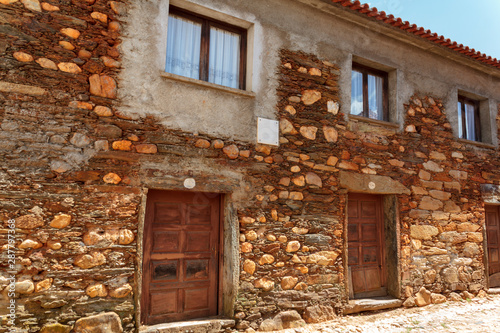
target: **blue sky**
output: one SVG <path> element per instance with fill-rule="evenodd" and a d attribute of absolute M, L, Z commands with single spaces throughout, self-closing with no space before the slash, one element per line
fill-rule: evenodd
<path fill-rule="evenodd" d="M 482 52 L 500 60 L 500 0 L 374 0 L 366 1 L 360 0 L 362 3 L 367 2 L 371 7 L 375 7 L 380 11 L 384 11 L 411 23 L 423 27 L 453 40 Z"/>

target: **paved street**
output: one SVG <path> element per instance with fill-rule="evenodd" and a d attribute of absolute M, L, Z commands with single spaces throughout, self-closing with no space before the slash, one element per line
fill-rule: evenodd
<path fill-rule="evenodd" d="M 304 328 L 283 330 L 282 333 L 352 333 L 356 332 L 369 333 L 390 333 L 445 332 L 476 333 L 500 333 L 500 295 L 490 295 L 486 298 L 475 298 L 469 301 L 455 302 L 448 302 L 441 304 L 430 305 L 425 307 L 406 309 L 402 308 L 370 314 L 361 314 L 341 317 L 336 320 L 326 323 L 310 325 Z"/>

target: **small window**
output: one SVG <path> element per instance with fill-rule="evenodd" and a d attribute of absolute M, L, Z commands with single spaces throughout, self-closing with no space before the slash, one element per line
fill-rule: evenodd
<path fill-rule="evenodd" d="M 481 128 L 479 110 L 479 103 L 478 101 L 461 96 L 459 96 L 458 101 L 458 124 L 459 138 L 465 139 L 473 141 L 481 141 Z"/>
<path fill-rule="evenodd" d="M 170 7 L 167 38 L 167 51 L 165 71 L 174 74 L 205 81 L 233 88 L 245 89 L 246 41 L 246 30 L 188 12 L 175 7 Z"/>
<path fill-rule="evenodd" d="M 357 64 L 353 64 L 351 79 L 351 114 L 365 117 L 373 119 L 388 121 L 388 80 L 388 76 L 386 72 L 381 71 Z"/>

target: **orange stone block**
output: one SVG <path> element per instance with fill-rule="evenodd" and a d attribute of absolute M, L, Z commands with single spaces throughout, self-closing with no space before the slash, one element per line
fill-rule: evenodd
<path fill-rule="evenodd" d="M 149 154 L 153 154 L 157 153 L 157 146 L 154 144 L 140 144 L 135 146 L 136 150 L 138 153 Z"/>
<path fill-rule="evenodd" d="M 248 150 L 243 150 L 239 152 L 239 154 L 241 157 L 245 157 L 246 158 L 250 157 L 250 151 Z"/>
<path fill-rule="evenodd" d="M 32 56 L 31 55 L 24 52 L 14 52 L 13 55 L 15 59 L 21 62 L 30 62 L 34 60 Z"/>
<path fill-rule="evenodd" d="M 233 144 L 234 145 L 227 146 L 223 148 L 223 152 L 231 159 L 237 159 L 239 155 L 239 150 L 237 146 Z"/>
<path fill-rule="evenodd" d="M 115 80 L 108 76 L 95 74 L 90 76 L 89 80 L 90 86 L 90 93 L 94 95 L 114 99 L 117 97 L 116 92 L 117 88 Z"/>
<path fill-rule="evenodd" d="M 107 107 L 103 106 L 96 106 L 94 110 L 94 111 L 98 116 L 103 117 L 109 117 L 113 115 L 113 113 L 111 109 Z"/>
<path fill-rule="evenodd" d="M 120 183 L 121 179 L 117 174 L 113 173 L 108 173 L 103 177 L 103 181 L 106 183 L 111 184 L 116 184 Z"/>
<path fill-rule="evenodd" d="M 59 11 L 60 9 L 59 7 L 52 5 L 46 2 L 43 2 L 41 5 L 42 9 L 46 11 Z"/>
<path fill-rule="evenodd" d="M 339 168 L 349 170 L 359 170 L 359 166 L 357 164 L 347 161 L 341 161 L 338 166 Z"/>
<path fill-rule="evenodd" d="M 94 19 L 99 21 L 105 24 L 106 24 L 108 19 L 107 15 L 99 12 L 92 12 L 90 16 Z"/>
<path fill-rule="evenodd" d="M 210 142 L 208 140 L 202 139 L 198 139 L 195 143 L 195 147 L 202 148 L 209 148 L 210 146 Z"/>
<path fill-rule="evenodd" d="M 137 135 L 133 134 L 129 135 L 127 137 L 128 140 L 136 142 L 139 141 L 139 137 Z"/>
<path fill-rule="evenodd" d="M 92 54 L 90 51 L 83 49 L 81 49 L 78 53 L 78 57 L 84 59 L 86 59 L 91 58 Z"/>
<path fill-rule="evenodd" d="M 74 74 L 78 74 L 78 73 L 82 72 L 81 68 L 77 65 L 73 63 L 64 62 L 58 64 L 58 67 L 61 71 Z"/>
<path fill-rule="evenodd" d="M 56 64 L 51 60 L 47 58 L 40 58 L 36 60 L 36 64 L 37 63 L 42 67 L 48 69 L 57 70 L 58 68 Z"/>
<path fill-rule="evenodd" d="M 93 105 L 87 102 L 79 101 L 73 101 L 69 103 L 69 107 L 77 108 L 82 109 L 92 110 L 93 106 Z"/>
<path fill-rule="evenodd" d="M 267 157 L 265 157 L 264 160 L 265 163 L 269 163 L 270 164 L 274 162 L 274 161 L 273 157 L 269 156 Z"/>
<path fill-rule="evenodd" d="M 101 59 L 106 67 L 113 68 L 119 68 L 121 65 L 121 63 L 111 58 L 106 56 L 102 56 Z"/>
<path fill-rule="evenodd" d="M 116 150 L 130 151 L 131 149 L 132 142 L 128 140 L 119 140 L 121 141 L 117 141 L 113 142 L 112 147 L 115 151 Z"/>
<path fill-rule="evenodd" d="M 262 145 L 258 144 L 257 146 L 256 144 L 255 150 L 258 152 L 264 153 L 266 155 L 270 155 L 271 151 L 271 147 L 264 145 Z"/>
<path fill-rule="evenodd" d="M 59 41 L 59 45 L 65 49 L 70 50 L 70 51 L 75 49 L 74 45 L 69 42 L 65 41 Z"/>
<path fill-rule="evenodd" d="M 120 31 L 120 26 L 119 22 L 115 21 L 113 21 L 108 24 L 108 29 L 111 31 L 118 31 L 116 32 Z"/>
<path fill-rule="evenodd" d="M 218 139 L 212 141 L 213 147 L 217 149 L 222 149 L 224 146 L 224 142 L 222 140 Z"/>
<path fill-rule="evenodd" d="M 64 28 L 60 30 L 61 33 L 71 38 L 76 39 L 80 36 L 80 32 L 78 30 L 71 28 Z"/>

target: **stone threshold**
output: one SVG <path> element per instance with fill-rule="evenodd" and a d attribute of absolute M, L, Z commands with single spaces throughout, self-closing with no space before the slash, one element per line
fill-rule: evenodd
<path fill-rule="evenodd" d="M 140 328 L 139 333 L 217 333 L 221 332 L 225 330 L 225 328 L 232 327 L 235 325 L 235 321 L 231 319 L 213 318 L 207 318 L 209 319 L 176 322 L 161 324 L 149 326 L 144 326 Z"/>
<path fill-rule="evenodd" d="M 343 314 L 345 315 L 352 314 L 369 311 L 374 311 L 388 309 L 397 308 L 402 306 L 403 302 L 402 300 L 389 297 L 373 297 L 375 298 L 370 298 L 349 300 L 348 304 L 344 310 Z"/>
<path fill-rule="evenodd" d="M 494 288 L 489 288 L 487 292 L 489 294 L 493 294 L 500 295 L 500 287 L 496 287 Z"/>

